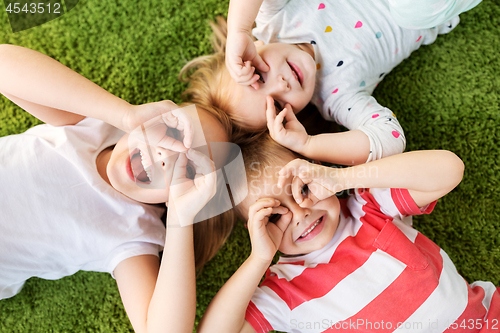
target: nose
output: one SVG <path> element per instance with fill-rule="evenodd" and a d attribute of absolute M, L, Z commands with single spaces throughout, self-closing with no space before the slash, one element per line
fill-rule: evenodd
<path fill-rule="evenodd" d="M 311 212 L 310 208 L 305 207 L 301 207 L 297 204 L 290 209 L 290 206 L 289 209 L 292 213 L 292 223 L 297 226 L 302 223 L 305 223 L 306 218 L 311 214 Z"/>
<path fill-rule="evenodd" d="M 289 91 L 291 87 L 287 80 L 285 79 L 283 75 L 279 74 L 276 78 L 275 84 L 273 86 L 273 92 L 274 94 L 278 94 Z"/>
<path fill-rule="evenodd" d="M 155 162 L 156 162 L 160 161 L 165 162 L 173 160 L 175 162 L 179 154 L 178 152 L 168 150 L 158 146 L 152 146 L 151 148 L 150 146 L 152 156 L 154 161 Z"/>

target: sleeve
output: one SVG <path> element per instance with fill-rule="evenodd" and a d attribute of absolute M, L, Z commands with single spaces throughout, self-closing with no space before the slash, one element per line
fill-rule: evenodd
<path fill-rule="evenodd" d="M 114 274 L 114 270 L 120 262 L 126 259 L 137 256 L 144 255 L 153 255 L 158 256 L 162 248 L 159 244 L 136 241 L 123 244 L 114 249 L 112 253 L 109 255 L 107 264 L 106 262 L 107 271 L 111 273 L 112 277 L 115 278 Z"/>
<path fill-rule="evenodd" d="M 290 309 L 284 300 L 270 288 L 266 286 L 260 286 L 255 292 L 247 308 L 245 318 L 247 320 L 257 333 L 265 333 L 273 330 L 284 331 L 288 331 L 290 326 Z"/>
<path fill-rule="evenodd" d="M 346 127 L 350 130 L 360 130 L 366 134 L 370 141 L 370 153 L 367 162 L 404 152 L 406 141 L 403 130 L 396 117 L 391 110 L 378 104 L 374 97 L 370 96 L 364 91 L 360 91 L 353 94 L 341 96 L 339 99 L 332 96 L 326 101 L 324 107 L 329 115 L 338 123 Z"/>
<path fill-rule="evenodd" d="M 389 0 L 391 14 L 398 25 L 404 28 L 411 29 L 427 29 L 432 28 L 449 21 L 460 14 L 473 8 L 481 2 L 481 0 L 421 0 L 417 1 L 411 0 Z"/>
<path fill-rule="evenodd" d="M 402 220 L 406 217 L 415 215 L 430 214 L 434 208 L 437 201 L 432 202 L 424 207 L 418 207 L 407 189 L 374 189 L 369 189 L 369 192 L 380 206 L 380 210 L 386 215 Z"/>
<path fill-rule="evenodd" d="M 257 27 L 267 24 L 279 11 L 285 7 L 289 0 L 264 0 L 259 10 L 256 20 Z"/>

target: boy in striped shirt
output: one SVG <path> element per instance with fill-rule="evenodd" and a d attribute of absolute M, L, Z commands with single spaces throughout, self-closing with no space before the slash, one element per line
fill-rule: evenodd
<path fill-rule="evenodd" d="M 299 159 L 291 152 L 267 139 L 246 150 L 245 157 L 249 194 L 239 207 L 239 214 L 247 221 L 252 245 L 252 254 L 216 295 L 199 325 L 199 332 L 268 332 L 274 330 L 289 332 L 390 332 L 394 331 L 425 332 L 500 332 L 500 292 L 491 282 L 476 282 L 469 285 L 458 273 L 445 252 L 411 226 L 411 215 L 430 213 L 438 200 L 461 182 L 464 167 L 462 161 L 453 153 L 446 151 L 419 151 L 396 155 L 365 164 L 343 169 L 322 166 Z M 334 193 L 353 188 L 348 200 L 340 201 Z M 277 250 L 284 254 L 275 265 L 268 268 Z M 264 272 L 265 280 L 258 286 Z"/>

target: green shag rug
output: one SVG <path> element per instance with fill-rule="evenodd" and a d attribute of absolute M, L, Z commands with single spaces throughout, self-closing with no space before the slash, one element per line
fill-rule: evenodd
<path fill-rule="evenodd" d="M 500 0 L 485 0 L 482 4 L 462 16 L 460 25 L 448 35 L 440 36 L 434 44 L 423 47 L 388 75 L 374 92 L 378 101 L 396 113 L 406 133 L 409 150 L 424 149 L 449 149 L 463 158 L 466 168 L 464 179 L 458 188 L 441 200 L 431 215 L 415 218 L 415 227 L 443 248 L 456 264 L 458 270 L 468 281 L 489 280 L 500 286 L 500 91 Z M 211 52 L 208 20 L 227 13 L 228 0 L 146 0 L 142 1 L 120 0 L 82 0 L 70 12 L 55 20 L 29 30 L 12 33 L 4 6 L 0 3 L 0 42 L 25 46 L 49 55 L 116 95 L 134 104 L 170 99 L 178 103 L 185 85 L 178 82 L 177 73 L 189 59 Z M 27 282 L 21 293 L 10 299 L 0 301 L 0 332 L 132 332 L 114 281 L 107 273 L 79 272 L 73 276 L 54 281 L 33 278 Z M 245 230 L 240 225 L 218 256 L 208 264 L 199 279 L 197 287 L 198 302 L 197 322 L 213 296 L 249 253 L 250 245 Z M 40 122 L 0 96 L 0 136 L 19 133 Z"/>

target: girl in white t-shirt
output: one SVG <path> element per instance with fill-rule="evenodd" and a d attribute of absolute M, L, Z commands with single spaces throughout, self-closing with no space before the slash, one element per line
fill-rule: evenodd
<path fill-rule="evenodd" d="M 180 109 L 172 102 L 165 101 L 134 106 L 113 95 L 56 61 L 38 52 L 13 45 L 0 45 L 0 93 L 45 123 L 20 134 L 0 138 L 1 205 L 2 217 L 0 221 L 0 299 L 15 296 L 29 277 L 36 276 L 48 279 L 57 279 L 82 270 L 109 272 L 116 278 L 122 300 L 135 332 L 153 332 L 166 329 L 176 332 L 192 332 L 195 315 L 195 263 L 198 269 L 215 254 L 230 233 L 232 226 L 219 217 L 198 223 L 197 214 L 214 195 L 216 178 L 214 163 L 207 155 L 213 153 L 206 149 L 206 142 L 227 141 L 229 137 L 227 123 L 217 113 L 193 107 Z M 168 203 L 166 230 L 161 220 L 163 210 L 157 203 Z M 163 246 L 163 257 L 160 265 L 158 255 Z M 154 126 L 143 126 L 153 119 Z"/>

